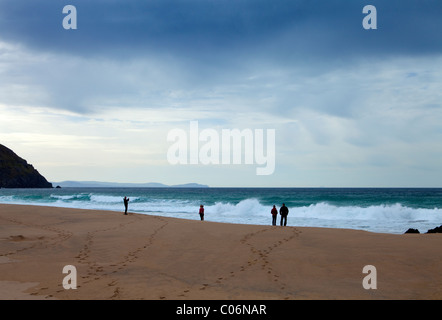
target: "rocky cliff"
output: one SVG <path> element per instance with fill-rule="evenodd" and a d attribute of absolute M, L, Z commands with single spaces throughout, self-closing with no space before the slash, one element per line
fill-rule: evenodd
<path fill-rule="evenodd" d="M 22 159 L 11 150 L 0 144 L 0 188 L 53 188 L 52 184 L 47 181 L 32 165 L 28 164 L 26 160 Z"/>

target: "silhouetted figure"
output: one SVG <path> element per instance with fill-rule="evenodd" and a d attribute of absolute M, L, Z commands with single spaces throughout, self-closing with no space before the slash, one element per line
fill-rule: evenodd
<path fill-rule="evenodd" d="M 130 199 L 125 196 L 123 200 L 124 202 L 125 209 L 125 213 L 123 214 L 127 215 L 128 205 Z"/>
<path fill-rule="evenodd" d="M 283 225 L 286 226 L 287 222 L 287 216 L 289 212 L 289 210 L 285 205 L 283 202 L 281 209 L 280 207 L 280 211 L 281 219 L 280 225 L 283 226 Z"/>
<path fill-rule="evenodd" d="M 275 205 L 273 205 L 273 207 L 271 211 L 272 217 L 272 225 L 275 226 L 276 226 L 276 222 L 277 218 L 278 210 L 277 210 Z"/>
<path fill-rule="evenodd" d="M 199 214 L 202 222 L 204 219 L 204 206 L 202 205 L 200 205 Z"/>

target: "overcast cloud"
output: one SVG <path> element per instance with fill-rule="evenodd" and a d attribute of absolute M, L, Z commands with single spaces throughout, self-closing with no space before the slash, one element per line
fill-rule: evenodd
<path fill-rule="evenodd" d="M 124 0 L 80 1 L 41 0 L 37 1 L 0 0 L 0 142 L 28 158 L 50 181 L 73 180 L 101 180 L 126 182 L 203 183 L 216 186 L 440 186 L 442 155 L 442 89 L 442 3 L 436 0 L 306 1 L 223 0 L 155 1 Z M 276 170 L 272 176 L 256 177 L 254 166 L 172 166 L 166 161 L 168 131 L 176 127 L 187 129 L 191 120 L 199 120 L 201 128 L 276 128 Z M 64 30 L 62 8 L 68 4 L 75 5 L 78 17 L 78 30 Z M 366 4 L 376 5 L 378 30 L 362 29 L 363 9 Z"/>

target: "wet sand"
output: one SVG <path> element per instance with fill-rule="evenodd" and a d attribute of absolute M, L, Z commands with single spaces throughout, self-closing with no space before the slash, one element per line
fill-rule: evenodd
<path fill-rule="evenodd" d="M 195 220 L 189 220 L 116 212 L 1 204 L 0 209 L 0 299 L 82 299 L 87 300 L 98 299 L 203 300 L 232 299 L 274 300 L 299 299 L 442 299 L 442 234 L 415 234 L 397 235 L 338 229 L 229 224 Z M 63 279 L 74 275 L 62 271 L 66 265 L 74 266 L 77 273 L 77 289 L 63 288 Z M 376 280 L 377 289 L 364 289 L 363 282 L 366 276 L 372 277 L 371 284 Z M 363 273 L 363 267 L 370 264 L 376 268 L 376 279 L 373 273 Z"/>

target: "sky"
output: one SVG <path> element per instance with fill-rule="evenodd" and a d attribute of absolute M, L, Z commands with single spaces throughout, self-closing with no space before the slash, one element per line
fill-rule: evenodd
<path fill-rule="evenodd" d="M 70 180 L 177 184 L 193 182 L 221 187 L 442 187 L 442 14 L 442 2 L 434 0 L 162 0 L 0 0 L 0 142 L 27 160 L 51 182 Z M 187 133 L 188 150 L 191 154 L 191 122 L 198 123 L 199 132 L 217 132 L 220 137 L 223 130 L 250 130 L 258 142 L 257 130 L 276 132 L 274 153 L 264 144 L 264 153 L 276 160 L 272 174 L 257 175 L 258 162 L 241 163 L 172 164 L 167 154 L 177 140 L 168 140 L 168 136 L 177 130 Z M 62 21 L 69 15 L 62 11 L 67 4 L 76 7 L 77 29 L 65 29 Z M 362 11 L 367 4 L 376 7 L 376 29 L 364 29 L 362 21 L 369 15 Z M 200 141 L 197 150 L 209 142 Z"/>

